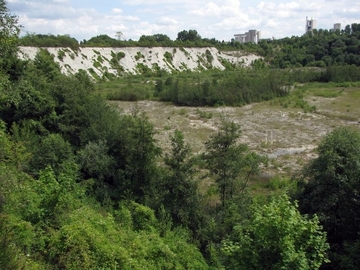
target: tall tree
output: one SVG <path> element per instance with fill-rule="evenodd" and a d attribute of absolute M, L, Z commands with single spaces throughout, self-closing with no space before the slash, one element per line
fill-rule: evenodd
<path fill-rule="evenodd" d="M 119 145 L 110 150 L 111 154 L 117 159 L 119 170 L 116 186 L 122 192 L 126 191 L 132 194 L 135 201 L 154 207 L 160 195 L 159 194 L 160 191 L 157 186 L 159 181 L 158 168 L 156 163 L 156 159 L 161 153 L 161 149 L 156 145 L 156 141 L 154 137 L 155 132 L 154 127 L 149 121 L 145 113 L 141 112 L 137 109 L 135 109 L 132 115 L 123 115 L 122 119 L 123 129 L 121 136 L 123 138 L 119 138 Z"/>
<path fill-rule="evenodd" d="M 165 179 L 164 187 L 167 192 L 164 198 L 164 204 L 166 208 L 170 213 L 174 221 L 178 225 L 183 225 L 195 230 L 197 226 L 199 211 L 199 203 L 200 205 L 197 183 L 194 178 L 195 171 L 194 167 L 194 163 L 190 156 L 191 150 L 190 146 L 185 143 L 183 134 L 176 129 L 174 133 L 171 137 L 171 142 L 172 148 L 170 153 L 166 153 L 164 160 L 169 169 L 169 171 Z"/>
<path fill-rule="evenodd" d="M 1 54 L 0 63 L 0 71 L 7 73 L 13 80 L 18 78 L 23 68 L 22 62 L 17 58 L 18 44 L 18 38 L 20 31 L 20 27 L 18 24 L 18 20 L 17 16 L 10 14 L 8 9 L 6 5 L 7 4 L 5 0 L 0 0 L 0 56 Z"/>
<path fill-rule="evenodd" d="M 258 172 L 259 165 L 262 161 L 262 158 L 253 152 L 250 152 L 247 146 L 238 142 L 241 134 L 240 125 L 223 117 L 217 127 L 218 129 L 215 133 L 211 135 L 209 140 L 205 142 L 206 152 L 204 156 L 208 168 L 210 172 L 214 177 L 219 191 L 222 204 L 224 206 L 236 195 L 240 194 L 246 187 L 249 180 L 254 174 Z"/>
<path fill-rule="evenodd" d="M 190 41 L 194 42 L 194 41 L 202 39 L 201 38 L 201 37 L 196 30 L 192 30 L 186 31 L 188 30 L 184 30 L 180 32 L 179 31 L 177 38 L 177 40 L 182 41 Z"/>
<path fill-rule="evenodd" d="M 328 235 L 328 240 L 331 247 L 330 257 L 331 263 L 327 269 L 355 269 L 358 261 L 358 255 L 360 251 L 360 211 L 360 134 L 359 130 L 348 128 L 338 128 L 324 138 L 318 148 L 319 156 L 308 164 L 304 170 L 303 177 L 299 182 L 300 193 L 297 197 L 299 201 L 300 210 L 304 213 L 312 215 L 317 214 Z"/>

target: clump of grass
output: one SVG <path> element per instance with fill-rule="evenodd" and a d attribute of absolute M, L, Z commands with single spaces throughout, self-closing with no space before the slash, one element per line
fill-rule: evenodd
<path fill-rule="evenodd" d="M 211 119 L 213 117 L 213 113 L 212 112 L 208 112 L 198 109 L 196 110 L 198 111 L 196 111 L 200 118 L 207 119 Z"/>
<path fill-rule="evenodd" d="M 100 62 L 96 61 L 93 63 L 93 66 L 98 69 L 101 69 L 102 66 Z"/>
<path fill-rule="evenodd" d="M 98 55 L 97 60 L 99 63 L 103 63 L 104 61 L 101 55 Z"/>
<path fill-rule="evenodd" d="M 214 59 L 214 58 L 209 50 L 207 48 L 206 53 L 206 58 L 209 64 L 211 64 Z"/>
<path fill-rule="evenodd" d="M 185 115 L 187 112 L 188 111 L 184 108 L 181 108 L 179 111 L 179 115 Z"/>
<path fill-rule="evenodd" d="M 60 49 L 58 52 L 58 59 L 61 61 L 63 61 L 63 59 L 66 55 L 64 51 Z"/>
<path fill-rule="evenodd" d="M 343 93 L 343 90 L 331 89 L 316 89 L 313 95 L 315 96 L 327 98 L 335 98 L 339 96 Z"/>
<path fill-rule="evenodd" d="M 100 81 L 100 77 L 98 75 L 94 70 L 93 68 L 89 68 L 88 71 L 93 78 L 97 81 Z"/>
<path fill-rule="evenodd" d="M 296 89 L 295 91 L 291 92 L 291 94 L 287 96 L 275 99 L 269 103 L 271 104 L 269 105 L 278 105 L 284 108 L 302 108 L 305 113 L 314 112 L 317 110 L 316 106 L 311 106 L 307 101 L 305 98 L 308 92 L 303 89 Z"/>
<path fill-rule="evenodd" d="M 137 61 L 142 58 L 146 58 L 145 57 L 142 53 L 138 51 L 136 55 L 135 56 L 135 60 Z"/>
<path fill-rule="evenodd" d="M 170 52 L 166 51 L 164 54 L 164 58 L 167 60 L 165 61 L 172 62 L 173 58 L 173 56 Z"/>

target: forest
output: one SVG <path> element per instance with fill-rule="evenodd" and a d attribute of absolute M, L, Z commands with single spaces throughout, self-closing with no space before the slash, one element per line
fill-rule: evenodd
<path fill-rule="evenodd" d="M 19 46 L 24 44 L 26 38 L 20 38 L 18 18 L 9 11 L 4 0 L 0 0 L 0 259 L 0 269 L 357 269 L 359 264 L 360 240 L 360 132 L 358 128 L 338 128 L 324 137 L 317 150 L 317 157 L 309 161 L 282 192 L 254 196 L 248 188 L 268 162 L 266 158 L 249 149 L 246 144 L 239 143 L 242 134 L 240 125 L 225 115 L 217 124 L 217 128 L 206 140 L 203 153 L 194 153 L 187 143 L 181 130 L 175 130 L 169 138 L 170 151 L 164 152 L 154 136 L 156 131 L 145 113 L 138 109 L 126 114 L 113 106 L 98 93 L 97 86 L 84 70 L 70 76 L 62 74 L 59 66 L 46 51 L 39 51 L 33 61 L 18 59 Z M 275 70 L 262 64 L 252 69 L 226 73 L 197 84 L 195 75 L 186 81 L 176 75 L 154 85 L 154 94 L 158 99 L 181 105 L 203 105 L 216 106 L 224 104 L 236 106 L 272 99 L 289 94 L 284 85 L 312 80 L 349 82 L 359 80 L 359 63 L 347 63 L 344 55 L 344 62 L 331 61 L 327 69 L 316 71 L 310 67 L 299 72 Z M 349 32 L 328 34 L 334 38 L 342 38 L 345 45 L 349 38 L 358 44 L 358 31 L 353 27 Z M 267 58 L 281 68 L 279 57 L 289 57 L 284 53 Z M 210 179 L 213 183 L 205 190 L 201 184 L 204 179 Z M 291 45 L 274 43 L 270 46 L 279 46 L 285 50 Z M 219 89 L 226 90 L 220 97 Z M 315 57 L 314 61 L 325 61 Z M 289 59 L 290 64 L 299 67 Z"/>

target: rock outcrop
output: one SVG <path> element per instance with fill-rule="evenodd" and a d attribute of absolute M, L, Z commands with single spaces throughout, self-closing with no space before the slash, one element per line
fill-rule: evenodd
<path fill-rule="evenodd" d="M 69 48 L 54 48 L 44 48 L 54 55 L 54 60 L 59 63 L 61 68 L 64 73 L 75 73 L 81 69 L 86 71 L 95 78 L 99 78 L 126 74 L 143 74 L 149 71 L 151 72 L 165 70 L 168 72 L 199 71 L 210 69 L 215 69 L 224 70 L 226 66 L 248 66 L 256 59 L 261 57 L 251 54 L 245 54 L 239 51 L 220 51 L 213 47 L 201 48 L 163 47 L 131 47 L 111 48 L 85 47 L 78 50 L 73 50 Z M 21 57 L 25 59 L 33 59 L 40 48 L 32 47 L 20 47 Z"/>

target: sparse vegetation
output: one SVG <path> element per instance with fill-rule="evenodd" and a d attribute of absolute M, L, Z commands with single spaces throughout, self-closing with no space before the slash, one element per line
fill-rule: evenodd
<path fill-rule="evenodd" d="M 171 63 L 173 59 L 173 55 L 169 52 L 168 51 L 164 53 L 164 58 L 165 58 L 167 62 Z"/>
<path fill-rule="evenodd" d="M 94 70 L 93 68 L 89 68 L 88 71 L 91 75 L 96 81 L 100 81 L 100 77 L 98 75 Z"/>
<path fill-rule="evenodd" d="M 208 112 L 198 109 L 196 110 L 198 111 L 196 111 L 200 118 L 205 119 L 211 119 L 213 117 L 213 113 L 212 112 Z"/>
<path fill-rule="evenodd" d="M 138 61 L 142 58 L 146 59 L 145 58 L 145 57 L 141 52 L 137 52 L 137 54 L 135 56 L 135 60 Z"/>
<path fill-rule="evenodd" d="M 63 59 L 66 55 L 64 51 L 63 50 L 59 50 L 58 53 L 58 59 L 61 61 L 63 61 Z"/>

